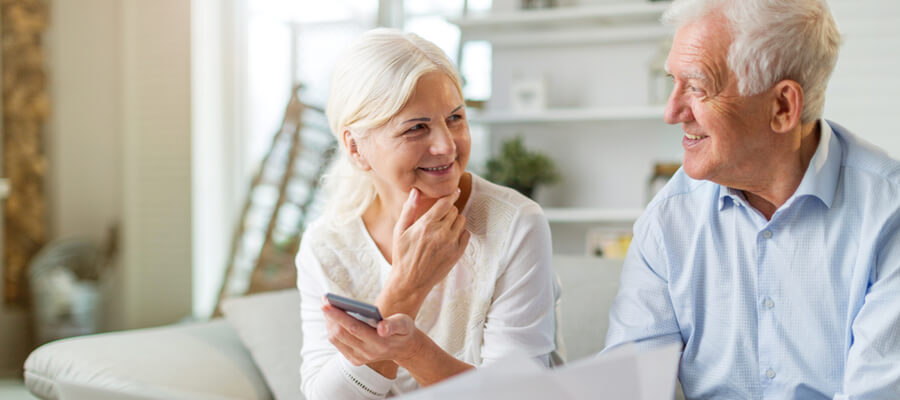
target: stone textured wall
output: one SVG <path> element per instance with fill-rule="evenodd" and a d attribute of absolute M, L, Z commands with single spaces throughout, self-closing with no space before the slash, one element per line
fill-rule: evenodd
<path fill-rule="evenodd" d="M 4 205 L 3 232 L 4 266 L 4 298 L 6 304 L 26 304 L 28 297 L 26 271 L 29 261 L 47 240 L 46 203 L 44 185 L 47 165 L 43 140 L 43 130 L 49 114 L 49 109 L 42 37 L 47 28 L 49 11 L 47 3 L 42 0 L 0 0 L 0 33 L 2 37 L 0 52 L 2 96 L 2 175 L 9 179 L 11 186 L 10 194 Z"/>

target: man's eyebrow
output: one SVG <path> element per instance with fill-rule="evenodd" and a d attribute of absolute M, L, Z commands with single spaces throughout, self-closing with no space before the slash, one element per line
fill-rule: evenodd
<path fill-rule="evenodd" d="M 694 70 L 692 71 L 688 71 L 681 74 L 677 77 L 685 80 L 692 79 L 704 81 L 708 82 L 711 81 L 708 76 L 708 75 L 702 72 L 703 71 Z M 670 71 L 668 64 L 664 64 L 664 69 L 668 76 L 672 77 L 676 76 Z"/>
<path fill-rule="evenodd" d="M 691 79 L 705 81 L 710 81 L 709 77 L 704 73 L 700 71 L 689 71 L 683 74 L 682 73 L 682 78 L 685 79 Z"/>

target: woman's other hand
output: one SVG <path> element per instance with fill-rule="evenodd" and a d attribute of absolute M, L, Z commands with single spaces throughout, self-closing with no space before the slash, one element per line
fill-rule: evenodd
<path fill-rule="evenodd" d="M 325 319 L 329 340 L 342 354 L 349 361 L 356 366 L 371 364 L 384 361 L 397 362 L 403 362 L 414 357 L 420 352 L 426 342 L 422 339 L 426 336 L 415 327 L 413 320 L 405 314 L 395 314 L 379 322 L 375 329 L 327 303 L 322 308 Z"/>
<path fill-rule="evenodd" d="M 438 199 L 428 211 L 416 220 L 419 192 L 413 188 L 404 204 L 393 233 L 392 258 L 392 268 L 387 282 L 376 303 L 384 315 L 399 313 L 406 314 L 414 318 L 426 296 L 434 286 L 444 279 L 465 251 L 470 235 L 465 229 L 465 218 L 454 204 L 460 196 L 460 191 Z"/>

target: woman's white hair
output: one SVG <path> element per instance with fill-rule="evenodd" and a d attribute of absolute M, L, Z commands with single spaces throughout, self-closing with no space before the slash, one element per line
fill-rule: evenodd
<path fill-rule="evenodd" d="M 823 115 L 827 83 L 836 63 L 841 39 L 839 31 L 828 7 L 824 0 L 675 0 L 662 17 L 663 23 L 678 27 L 713 13 L 720 13 L 728 20 L 733 39 L 727 54 L 728 65 L 737 77 L 741 95 L 756 95 L 768 89 L 781 80 L 790 79 L 801 85 L 804 95 L 804 107 L 800 118 L 803 123 L 814 121 Z"/>
<path fill-rule="evenodd" d="M 441 49 L 432 43 L 412 33 L 404 33 L 394 29 L 378 28 L 365 33 L 339 58 L 334 69 L 326 112 L 331 130 L 340 144 L 343 144 L 343 133 L 348 129 L 357 140 L 370 129 L 384 125 L 405 106 L 420 78 L 429 72 L 440 72 L 446 74 L 454 84 L 462 97 L 460 80 L 454 66 Z M 369 172 L 360 169 L 350 162 L 348 149 L 341 145 L 341 150 L 324 178 L 324 187 L 327 197 L 325 214 L 337 223 L 347 223 L 362 215 L 376 197 L 375 186 Z"/>

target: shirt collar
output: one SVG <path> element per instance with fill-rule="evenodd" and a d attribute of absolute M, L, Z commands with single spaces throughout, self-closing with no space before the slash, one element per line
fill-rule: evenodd
<path fill-rule="evenodd" d="M 818 197 L 827 207 L 831 207 L 837 188 L 841 162 L 841 144 L 836 138 L 833 130 L 826 120 L 820 118 L 819 122 L 820 130 L 820 139 L 816 150 L 802 179 L 800 184 L 795 192 L 785 204 L 788 205 L 797 199 L 806 196 Z M 746 201 L 742 191 L 720 185 L 718 204 L 721 211 L 729 202 L 742 207 Z"/>

